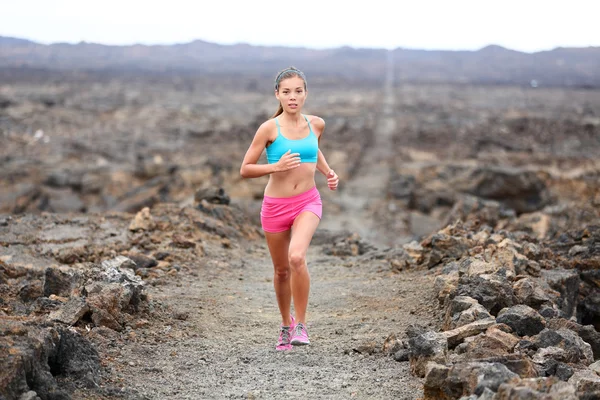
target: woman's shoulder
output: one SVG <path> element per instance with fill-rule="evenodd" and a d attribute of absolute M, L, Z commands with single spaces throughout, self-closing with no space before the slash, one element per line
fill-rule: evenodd
<path fill-rule="evenodd" d="M 258 129 L 259 132 L 269 132 L 276 128 L 275 118 L 270 118 L 261 123 Z"/>
<path fill-rule="evenodd" d="M 318 116 L 314 115 L 306 115 L 306 117 L 311 125 L 316 128 L 319 132 L 323 132 L 325 128 L 325 123 L 324 119 Z"/>
<path fill-rule="evenodd" d="M 270 118 L 261 123 L 257 130 L 257 134 L 260 135 L 264 136 L 267 140 L 272 140 L 273 137 L 276 136 L 276 127 L 275 120 L 274 118 Z"/>

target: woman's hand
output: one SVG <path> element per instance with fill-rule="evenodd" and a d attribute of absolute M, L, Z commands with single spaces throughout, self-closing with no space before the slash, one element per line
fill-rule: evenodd
<path fill-rule="evenodd" d="M 339 179 L 338 175 L 332 170 L 330 170 L 327 175 L 327 183 L 330 190 L 334 191 L 338 188 Z"/>
<path fill-rule="evenodd" d="M 300 155 L 299 153 L 291 153 L 291 150 L 288 150 L 280 159 L 275 165 L 276 172 L 281 172 L 289 170 L 295 168 L 299 166 L 301 162 Z"/>

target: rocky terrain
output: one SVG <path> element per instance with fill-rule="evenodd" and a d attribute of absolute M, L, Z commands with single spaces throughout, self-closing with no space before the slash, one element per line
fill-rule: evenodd
<path fill-rule="evenodd" d="M 342 179 L 338 192 L 328 192 L 323 176 L 316 178 L 326 211 L 308 255 L 312 281 L 309 320 L 312 346 L 278 354 L 274 349 L 279 321 L 272 285 L 272 268 L 257 216 L 266 179 L 242 180 L 239 175 L 240 161 L 259 123 L 277 109 L 268 80 L 236 74 L 223 80 L 192 75 L 43 72 L 27 78 L 25 72 L 0 74 L 0 315 L 0 399 L 37 399 L 360 398 L 496 400 L 515 399 L 600 399 L 600 131 L 600 91 L 588 89 L 405 83 L 398 81 L 393 57 L 386 59 L 380 85 L 348 84 L 345 80 L 310 79 L 306 113 L 321 115 L 328 123 L 321 148 Z"/>

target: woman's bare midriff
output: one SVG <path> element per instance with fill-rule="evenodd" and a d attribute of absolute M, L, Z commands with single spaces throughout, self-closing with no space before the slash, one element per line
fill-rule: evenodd
<path fill-rule="evenodd" d="M 271 197 L 289 197 L 297 195 L 307 191 L 314 187 L 316 185 L 314 177 L 316 169 L 316 163 L 302 163 L 297 167 L 287 171 L 279 172 L 270 174 L 269 180 L 266 186 L 264 194 Z"/>

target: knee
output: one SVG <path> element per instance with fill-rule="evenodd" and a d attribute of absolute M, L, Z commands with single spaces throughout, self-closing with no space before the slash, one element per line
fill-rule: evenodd
<path fill-rule="evenodd" d="M 281 267 L 276 267 L 275 270 L 275 279 L 279 282 L 284 282 L 290 279 L 290 270 L 289 266 L 283 266 Z"/>
<path fill-rule="evenodd" d="M 295 270 L 302 269 L 305 265 L 305 254 L 301 252 L 290 252 L 289 257 L 289 263 L 291 268 Z"/>

